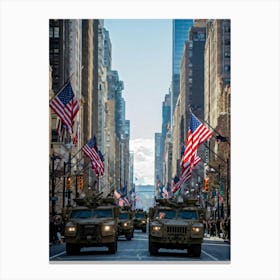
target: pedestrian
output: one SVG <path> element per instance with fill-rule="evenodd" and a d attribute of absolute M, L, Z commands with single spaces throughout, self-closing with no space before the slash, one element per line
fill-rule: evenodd
<path fill-rule="evenodd" d="M 204 218 L 203 221 L 204 231 L 204 235 L 205 237 L 208 233 L 207 222 Z"/>
<path fill-rule="evenodd" d="M 221 220 L 219 217 L 216 222 L 216 227 L 217 231 L 216 232 L 217 236 L 220 237 L 221 228 L 220 227 Z"/>
<path fill-rule="evenodd" d="M 215 236 L 216 234 L 216 224 L 214 220 L 212 218 L 211 223 L 210 234 L 210 238 L 211 236 Z"/>
<path fill-rule="evenodd" d="M 224 220 L 225 219 L 221 218 L 220 227 L 221 232 L 221 236 L 224 240 L 225 238 L 225 225 Z"/>
<path fill-rule="evenodd" d="M 55 215 L 54 222 L 54 227 L 55 237 L 55 241 L 58 243 L 63 243 L 62 237 L 63 229 L 63 225 L 61 216 L 57 215 L 56 217 Z"/>
<path fill-rule="evenodd" d="M 52 215 L 49 219 L 49 245 L 52 245 L 55 240 L 56 240 L 54 226 L 54 218 Z"/>

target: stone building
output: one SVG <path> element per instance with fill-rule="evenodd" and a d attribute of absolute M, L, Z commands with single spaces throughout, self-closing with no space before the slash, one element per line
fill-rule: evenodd
<path fill-rule="evenodd" d="M 204 81 L 205 87 L 204 91 L 205 103 L 204 109 L 206 122 L 210 125 L 214 132 L 214 136 L 210 139 L 207 154 L 206 174 L 208 170 L 210 192 L 215 191 L 220 194 L 219 200 L 217 195 L 211 201 L 215 208 L 219 207 L 219 215 L 226 213 L 229 214 L 230 206 L 230 91 L 230 20 L 208 20 L 206 29 L 207 33 L 207 37 L 205 47 L 205 72 Z"/>

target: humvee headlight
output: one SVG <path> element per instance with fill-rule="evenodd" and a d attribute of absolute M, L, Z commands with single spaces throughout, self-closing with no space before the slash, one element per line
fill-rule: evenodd
<path fill-rule="evenodd" d="M 128 226 L 128 223 L 124 223 L 124 225 L 123 223 L 124 227 Z"/>
<path fill-rule="evenodd" d="M 160 231 L 161 227 L 159 226 L 154 226 L 153 225 L 152 230 L 157 232 Z"/>
<path fill-rule="evenodd" d="M 75 235 L 76 234 L 76 230 L 77 230 L 76 226 L 72 225 L 68 225 L 70 226 L 66 226 L 65 230 L 66 234 L 71 235 Z"/>
<path fill-rule="evenodd" d="M 201 232 L 200 231 L 200 228 L 198 227 L 192 227 L 192 232 L 197 233 Z"/>
<path fill-rule="evenodd" d="M 71 232 L 75 232 L 76 231 L 76 227 L 72 226 L 70 227 L 68 227 L 68 231 Z"/>
<path fill-rule="evenodd" d="M 105 225 L 104 227 L 104 231 L 106 231 L 107 232 L 112 230 L 112 227 L 108 225 Z"/>
<path fill-rule="evenodd" d="M 142 220 L 142 223 L 146 223 L 146 221 L 144 220 Z"/>

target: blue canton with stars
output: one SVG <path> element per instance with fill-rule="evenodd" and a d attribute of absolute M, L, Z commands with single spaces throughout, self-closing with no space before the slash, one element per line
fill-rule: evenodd
<path fill-rule="evenodd" d="M 73 99 L 74 95 L 72 88 L 70 83 L 68 83 L 66 87 L 60 92 L 62 93 L 59 93 L 57 97 L 59 98 L 59 99 L 63 104 L 65 106 Z"/>
<path fill-rule="evenodd" d="M 191 114 L 190 129 L 192 133 L 198 128 L 201 123 L 193 114 Z"/>

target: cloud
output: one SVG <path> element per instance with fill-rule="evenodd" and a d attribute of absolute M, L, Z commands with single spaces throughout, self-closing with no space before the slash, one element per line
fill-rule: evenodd
<path fill-rule="evenodd" d="M 145 185 L 149 184 L 153 185 L 154 183 L 154 139 L 141 138 L 130 140 L 130 150 L 134 152 L 134 178 L 138 178 L 135 180 L 135 184 L 138 185 Z"/>

